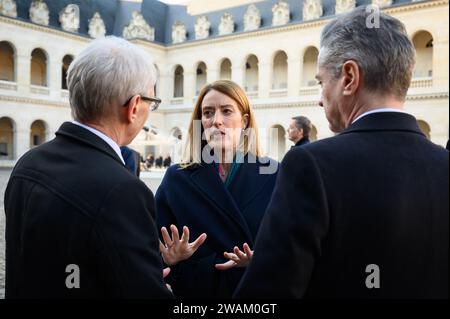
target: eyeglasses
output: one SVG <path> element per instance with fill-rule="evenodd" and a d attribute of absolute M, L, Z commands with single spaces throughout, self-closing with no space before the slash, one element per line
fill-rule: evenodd
<path fill-rule="evenodd" d="M 157 110 L 162 101 L 158 98 L 153 98 L 140 95 L 140 96 L 142 100 L 150 102 L 150 110 L 153 111 Z M 124 107 L 128 105 L 133 97 L 132 95 L 123 105 Z"/>

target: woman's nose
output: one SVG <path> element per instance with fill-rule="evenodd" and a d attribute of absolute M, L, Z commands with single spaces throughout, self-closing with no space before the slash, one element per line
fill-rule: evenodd
<path fill-rule="evenodd" d="M 221 125 L 222 123 L 222 117 L 221 112 L 215 112 L 213 120 L 213 125 Z"/>

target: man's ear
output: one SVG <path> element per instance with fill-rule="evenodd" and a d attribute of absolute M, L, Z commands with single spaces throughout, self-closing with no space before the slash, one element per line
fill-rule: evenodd
<path fill-rule="evenodd" d="M 134 95 L 129 102 L 124 108 L 125 109 L 124 111 L 126 115 L 126 120 L 130 123 L 135 122 L 133 121 L 137 118 L 138 106 L 140 102 L 141 98 L 139 95 Z"/>
<path fill-rule="evenodd" d="M 342 92 L 344 96 L 349 96 L 355 94 L 359 87 L 360 86 L 361 76 L 360 70 L 358 65 L 354 60 L 349 60 L 344 63 L 342 67 L 342 74 L 343 92 Z"/>

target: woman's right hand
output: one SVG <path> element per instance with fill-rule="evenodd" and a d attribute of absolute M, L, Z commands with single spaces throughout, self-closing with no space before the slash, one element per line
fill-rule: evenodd
<path fill-rule="evenodd" d="M 170 236 L 166 227 L 162 227 L 161 231 L 164 243 L 160 241 L 160 250 L 164 261 L 167 265 L 171 266 L 175 265 L 181 261 L 185 260 L 191 257 L 199 247 L 203 244 L 206 239 L 207 235 L 204 233 L 199 236 L 193 243 L 189 243 L 189 230 L 187 226 L 183 226 L 183 234 L 180 240 L 178 230 L 175 225 L 170 225 L 172 236 Z"/>

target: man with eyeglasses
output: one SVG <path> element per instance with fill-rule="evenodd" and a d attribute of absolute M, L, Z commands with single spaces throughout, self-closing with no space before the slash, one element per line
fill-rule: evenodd
<path fill-rule="evenodd" d="M 108 37 L 94 41 L 83 50 L 70 66 L 67 78 L 73 122 L 62 123 L 53 140 L 29 151 L 18 162 L 11 175 L 5 195 L 6 227 L 6 298 L 172 298 L 171 294 L 162 277 L 168 274 L 169 269 L 163 270 L 158 244 L 158 232 L 154 222 L 154 202 L 153 195 L 146 185 L 126 168 L 120 147 L 128 145 L 144 126 L 150 111 L 156 110 L 161 101 L 154 96 L 156 73 L 150 57 L 142 50 L 125 40 L 114 37 Z"/>

